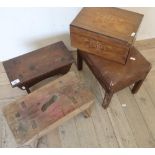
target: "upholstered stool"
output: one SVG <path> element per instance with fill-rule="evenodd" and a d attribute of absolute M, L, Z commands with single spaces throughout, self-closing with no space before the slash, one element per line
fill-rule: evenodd
<path fill-rule="evenodd" d="M 102 104 L 104 108 L 107 108 L 109 104 L 114 93 L 120 90 L 133 84 L 135 84 L 134 85 L 131 91 L 133 94 L 137 92 L 142 84 L 147 75 L 151 68 L 151 64 L 145 59 L 135 47 L 132 47 L 129 53 L 128 59 L 126 65 L 124 65 L 110 61 L 94 55 L 78 50 L 77 51 L 77 64 L 78 70 L 82 70 L 82 60 L 84 60 L 103 88 L 104 88 L 105 92 L 105 96 Z"/>

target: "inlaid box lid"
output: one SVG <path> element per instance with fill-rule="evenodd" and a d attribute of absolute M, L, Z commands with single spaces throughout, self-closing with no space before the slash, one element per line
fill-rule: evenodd
<path fill-rule="evenodd" d="M 117 8 L 99 7 L 90 7 L 88 8 L 83 8 L 78 15 L 73 21 L 71 24 L 71 26 L 76 26 L 76 27 L 100 34 L 121 40 L 130 44 L 132 44 L 143 17 L 143 15 L 138 13 L 133 12 L 122 9 Z"/>

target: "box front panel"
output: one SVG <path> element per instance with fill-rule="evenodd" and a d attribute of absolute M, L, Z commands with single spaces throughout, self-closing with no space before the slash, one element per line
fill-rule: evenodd
<path fill-rule="evenodd" d="M 118 62 L 124 64 L 126 63 L 126 61 L 128 54 L 129 49 L 129 45 L 125 44 L 122 42 L 109 37 L 91 32 L 82 29 L 74 28 L 76 27 L 71 27 L 71 44 L 72 46 L 80 49 L 86 52 L 100 56 L 106 59 Z"/>

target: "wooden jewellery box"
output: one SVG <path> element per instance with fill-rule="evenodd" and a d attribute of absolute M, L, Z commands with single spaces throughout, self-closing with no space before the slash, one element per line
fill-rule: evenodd
<path fill-rule="evenodd" d="M 103 8 L 105 7 L 99 8 L 92 7 L 90 8 L 83 8 L 77 16 L 73 21 L 70 26 L 70 30 L 71 44 L 74 47 L 89 53 L 97 55 L 109 60 L 111 60 L 124 64 L 126 63 L 129 52 L 130 46 L 134 43 L 135 37 L 143 17 L 143 15 L 138 13 L 133 12 L 117 8 Z"/>

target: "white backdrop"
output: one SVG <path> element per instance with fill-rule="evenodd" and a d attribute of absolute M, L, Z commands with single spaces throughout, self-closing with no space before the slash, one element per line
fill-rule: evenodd
<path fill-rule="evenodd" d="M 69 31 L 69 25 L 76 15 L 77 15 L 81 8 L 54 8 L 0 8 L 0 61 L 2 61 L 22 54 L 47 45 L 60 40 L 64 41 L 68 48 L 70 48 Z M 155 13 L 155 8 L 126 8 L 138 12 L 144 13 L 145 15 L 144 19 L 137 37 L 138 40 L 143 39 L 155 37 L 155 19 L 154 21 Z"/>
<path fill-rule="evenodd" d="M 80 10 L 80 8 L 0 8 L 0 61 L 2 61 L 22 54 L 30 51 L 47 45 L 60 40 L 63 40 L 68 47 L 70 45 L 69 38 L 69 25 L 73 19 Z"/>

